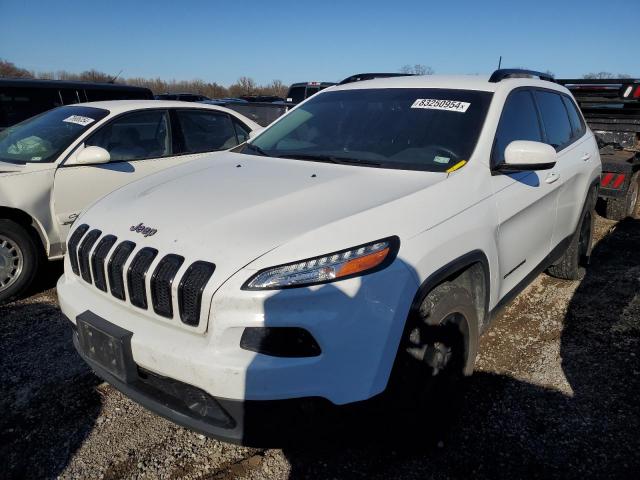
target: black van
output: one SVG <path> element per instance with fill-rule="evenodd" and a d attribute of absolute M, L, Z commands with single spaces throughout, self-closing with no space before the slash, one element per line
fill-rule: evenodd
<path fill-rule="evenodd" d="M 286 101 L 295 104 L 299 103 L 323 89 L 337 84 L 330 82 L 313 82 L 307 82 L 295 83 L 291 85 L 287 94 Z"/>
<path fill-rule="evenodd" d="M 78 82 L 50 80 L 13 79 L 0 79 L 0 130 L 45 111 L 62 105 L 105 100 L 132 99 L 153 99 L 153 93 L 147 88 L 105 83 Z"/>

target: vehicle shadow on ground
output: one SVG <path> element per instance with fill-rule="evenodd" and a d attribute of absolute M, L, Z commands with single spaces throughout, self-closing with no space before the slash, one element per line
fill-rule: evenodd
<path fill-rule="evenodd" d="M 2 478 L 54 478 L 61 473 L 71 457 L 90 432 L 100 411 L 101 400 L 94 387 L 100 382 L 79 358 L 72 346 L 71 329 L 53 302 L 39 301 L 36 296 L 36 301 L 14 302 L 0 307 L 0 383 L 1 387 L 0 406 L 0 470 Z"/>
<path fill-rule="evenodd" d="M 477 372 L 468 381 L 459 406 L 446 411 L 422 412 L 406 417 L 393 410 L 373 415 L 337 414 L 323 418 L 323 427 L 305 431 L 282 449 L 291 466 L 290 479 L 329 478 L 636 478 L 640 469 L 640 406 L 640 230 L 640 221 L 628 219 L 622 222 L 595 247 L 590 268 L 571 299 L 564 321 L 560 347 L 563 371 L 574 395 L 527 383 L 505 375 Z M 552 288 L 557 279 L 544 278 L 545 288 Z"/>

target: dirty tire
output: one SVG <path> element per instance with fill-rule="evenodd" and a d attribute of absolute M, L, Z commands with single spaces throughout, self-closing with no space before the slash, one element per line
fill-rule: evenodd
<path fill-rule="evenodd" d="M 32 233 L 19 224 L 9 219 L 0 219 L 0 240 L 3 239 L 12 251 L 19 251 L 21 255 L 21 259 L 19 272 L 8 282 L 6 274 L 2 280 L 8 284 L 4 287 L 0 284 L 0 304 L 6 303 L 22 293 L 30 286 L 34 279 L 41 263 L 41 251 Z M 0 261 L 0 269 L 6 263 L 7 256 L 5 255 Z M 2 248 L 3 241 L 0 241 L 0 248 Z"/>
<path fill-rule="evenodd" d="M 438 286 L 426 295 L 419 308 L 409 319 L 399 348 L 390 385 L 394 400 L 408 411 L 417 409 L 435 414 L 435 419 L 444 421 L 448 417 L 447 413 L 453 413 L 460 396 L 466 355 L 465 335 L 461 333 L 471 325 L 477 325 L 477 314 L 471 294 L 464 288 L 452 283 L 445 283 Z"/>
<path fill-rule="evenodd" d="M 590 196 L 585 207 L 576 231 L 572 238 L 568 248 L 558 262 L 548 268 L 547 273 L 552 276 L 560 279 L 573 280 L 581 280 L 584 276 L 591 252 L 592 240 L 595 217 L 594 203 Z"/>
<path fill-rule="evenodd" d="M 621 198 L 608 198 L 605 205 L 605 217 L 609 219 L 618 221 L 633 215 L 635 212 L 638 204 L 640 185 L 640 172 L 636 172 L 631 179 L 629 187 L 625 196 Z"/>

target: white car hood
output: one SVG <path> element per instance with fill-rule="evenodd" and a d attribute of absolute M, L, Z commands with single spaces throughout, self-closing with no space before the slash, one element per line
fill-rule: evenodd
<path fill-rule="evenodd" d="M 360 227 L 353 217 L 421 190 L 446 178 L 446 174 L 359 167 L 263 157 L 226 152 L 208 156 L 145 178 L 113 192 L 90 208 L 76 223 L 85 223 L 117 236 L 119 240 L 131 239 L 139 246 L 150 246 L 158 249 L 161 255 L 172 253 L 183 255 L 188 261 L 205 260 L 216 264 L 215 282 L 222 282 L 238 270 L 270 250 L 320 230 L 331 231 L 331 226 L 349 224 L 356 238 Z M 141 224 L 158 231 L 152 237 L 133 232 L 129 228 Z M 384 224 L 377 229 L 385 232 Z"/>
<path fill-rule="evenodd" d="M 0 174 L 9 173 L 19 172 L 24 170 L 26 165 L 22 164 L 13 164 L 15 163 L 4 162 L 0 161 Z"/>

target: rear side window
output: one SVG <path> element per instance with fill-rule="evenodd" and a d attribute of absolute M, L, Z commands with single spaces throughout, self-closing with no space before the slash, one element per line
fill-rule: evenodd
<path fill-rule="evenodd" d="M 249 131 L 245 126 L 240 124 L 239 122 L 234 120 L 234 125 L 238 143 L 242 143 L 248 140 L 249 140 Z"/>
<path fill-rule="evenodd" d="M 198 153 L 230 149 L 239 144 L 233 124 L 229 116 L 223 113 L 192 110 L 178 110 L 177 114 L 184 140 L 184 153 Z"/>
<path fill-rule="evenodd" d="M 53 88 L 37 88 L 5 87 L 0 90 L 0 128 L 7 127 L 18 123 L 26 119 L 46 111 L 62 105 L 61 99 L 57 89 Z"/>
<path fill-rule="evenodd" d="M 527 90 L 519 90 L 510 94 L 505 104 L 497 131 L 494 147 L 492 165 L 498 165 L 504 162 L 504 153 L 507 146 L 512 142 L 517 140 L 542 141 L 542 136 L 537 113 L 531 92 Z"/>
<path fill-rule="evenodd" d="M 302 102 L 306 98 L 305 95 L 306 86 L 297 86 L 295 87 L 291 87 L 286 98 L 293 103 L 298 103 Z"/>
<path fill-rule="evenodd" d="M 584 134 L 585 130 L 584 124 L 582 118 L 579 113 L 575 104 L 569 97 L 563 96 L 562 98 L 566 108 L 569 115 L 573 136 L 575 139 L 580 138 Z"/>
<path fill-rule="evenodd" d="M 126 114 L 101 128 L 86 141 L 85 145 L 98 146 L 109 151 L 112 161 L 127 161 L 163 157 L 171 154 L 171 140 L 168 113 L 162 110 L 151 110 Z"/>
<path fill-rule="evenodd" d="M 572 136 L 572 129 L 567 112 L 561 95 L 552 92 L 544 91 L 536 91 L 536 97 L 540 110 L 548 144 L 554 147 L 557 151 L 560 150 L 570 143 Z"/>

